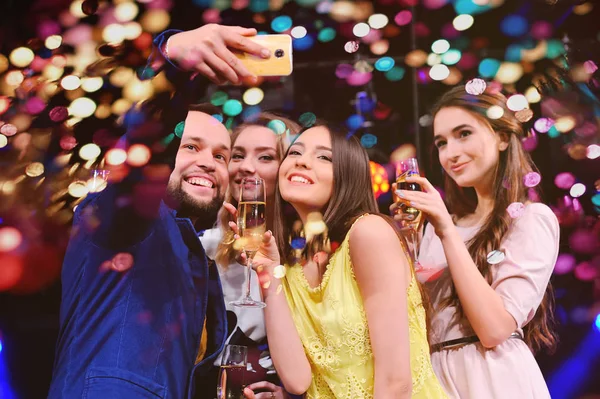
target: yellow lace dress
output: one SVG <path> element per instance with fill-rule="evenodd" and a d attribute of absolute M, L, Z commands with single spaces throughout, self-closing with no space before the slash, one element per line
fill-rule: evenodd
<path fill-rule="evenodd" d="M 306 394 L 306 399 L 346 399 L 373 398 L 374 380 L 374 363 L 367 321 L 362 299 L 354 274 L 350 256 L 348 232 L 343 242 L 331 257 L 320 286 L 310 287 L 299 264 L 288 268 L 286 275 L 283 280 L 283 288 L 297 329 L 312 369 L 312 382 Z M 413 398 L 432 399 L 447 398 L 432 369 L 427 339 L 425 312 L 422 303 L 420 292 L 413 275 L 407 291 L 410 338 L 410 353 L 411 361 Z"/>

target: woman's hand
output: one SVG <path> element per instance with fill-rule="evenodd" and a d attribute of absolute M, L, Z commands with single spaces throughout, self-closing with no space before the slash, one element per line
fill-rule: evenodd
<path fill-rule="evenodd" d="M 271 269 L 280 264 L 280 256 L 272 232 L 268 231 L 263 235 L 263 241 L 253 260 L 253 268 L 260 273 L 264 268 Z M 231 203 L 224 202 L 223 206 L 233 217 L 233 218 L 237 220 L 237 209 Z M 232 229 L 234 233 L 234 237 L 236 240 L 240 239 L 239 233 L 239 229 L 236 222 L 230 220 L 229 225 Z M 241 252 L 236 259 L 240 264 L 247 264 L 247 258 L 244 251 L 239 251 Z"/>
<path fill-rule="evenodd" d="M 406 178 L 406 182 L 420 184 L 422 191 L 396 190 L 394 191 L 400 198 L 400 202 L 415 208 L 425 213 L 429 222 L 433 225 L 436 234 L 441 238 L 451 229 L 455 227 L 452 218 L 447 209 L 445 204 L 442 199 L 440 194 L 430 182 L 426 178 L 418 176 L 411 176 Z M 398 208 L 398 204 L 394 204 L 389 208 L 393 212 Z M 400 220 L 400 215 L 396 214 L 394 216 L 395 220 Z"/>
<path fill-rule="evenodd" d="M 289 399 L 290 397 L 285 390 L 281 387 L 266 381 L 262 381 L 255 383 L 251 384 L 244 389 L 244 395 L 245 399 L 269 399 L 273 398 L 280 399 Z M 256 389 L 268 390 L 268 392 L 265 392 L 254 394 L 253 390 Z"/>

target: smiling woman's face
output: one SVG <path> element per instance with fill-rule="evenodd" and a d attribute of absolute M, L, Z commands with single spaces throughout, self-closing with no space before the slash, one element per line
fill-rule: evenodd
<path fill-rule="evenodd" d="M 230 182 L 230 188 L 232 196 L 237 202 L 239 198 L 240 184 L 243 178 L 250 177 L 260 177 L 265 181 L 266 193 L 268 199 L 274 196 L 278 168 L 280 161 L 277 152 L 277 136 L 271 129 L 261 126 L 249 126 L 240 133 L 233 144 L 231 156 L 231 160 L 228 167 Z"/>
<path fill-rule="evenodd" d="M 483 184 L 488 185 L 493 184 L 494 174 L 499 161 L 499 153 L 507 148 L 507 142 L 502 139 L 502 135 L 495 132 L 490 126 L 470 112 L 458 107 L 444 107 L 436 114 L 434 120 L 434 143 L 439 152 L 439 161 L 446 173 L 461 187 L 475 187 Z"/>
<path fill-rule="evenodd" d="M 283 160 L 279 172 L 279 186 L 282 198 L 294 206 L 295 210 L 316 211 L 322 211 L 332 197 L 334 180 L 333 171 L 332 145 L 330 132 L 323 125 L 307 129 L 290 147 L 287 157 Z"/>

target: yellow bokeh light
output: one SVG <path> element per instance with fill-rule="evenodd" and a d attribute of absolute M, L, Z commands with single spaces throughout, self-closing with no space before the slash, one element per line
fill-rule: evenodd
<path fill-rule="evenodd" d="M 559 132 L 564 133 L 570 132 L 575 126 L 576 122 L 574 118 L 570 116 L 565 116 L 559 118 L 555 120 L 554 126 Z"/>
<path fill-rule="evenodd" d="M 136 167 L 140 167 L 146 165 L 149 161 L 151 157 L 151 153 L 149 148 L 142 144 L 133 144 L 129 149 L 127 153 L 127 162 L 132 166 Z"/>
<path fill-rule="evenodd" d="M 58 67 L 52 64 L 49 64 L 44 67 L 42 74 L 47 80 L 51 81 L 55 81 L 59 79 L 62 75 L 64 71 L 62 67 Z"/>
<path fill-rule="evenodd" d="M 101 77 L 86 77 L 81 80 L 81 86 L 84 91 L 89 92 L 94 92 L 102 88 L 103 84 L 103 78 Z"/>
<path fill-rule="evenodd" d="M 445 85 L 453 86 L 457 84 L 462 81 L 463 76 L 459 69 L 450 66 L 449 71 L 450 72 L 447 78 L 442 81 Z"/>
<path fill-rule="evenodd" d="M 432 66 L 439 64 L 442 62 L 442 58 L 441 55 L 434 53 L 430 53 L 427 58 L 427 65 Z"/>
<path fill-rule="evenodd" d="M 82 18 L 86 17 L 86 16 L 83 12 L 82 8 L 83 0 L 74 0 L 71 4 L 69 9 L 71 14 L 76 17 L 78 18 Z"/>
<path fill-rule="evenodd" d="M 62 43 L 62 37 L 59 35 L 52 35 L 47 37 L 45 41 L 45 45 L 48 49 L 52 50 L 56 49 L 60 47 Z"/>
<path fill-rule="evenodd" d="M 455 17 L 452 23 L 453 23 L 453 27 L 458 31 L 463 31 L 468 29 L 473 25 L 474 21 L 474 17 L 468 14 L 462 14 Z"/>
<path fill-rule="evenodd" d="M 125 33 L 124 32 L 125 39 L 129 40 L 133 40 L 140 36 L 143 31 L 141 26 L 139 23 L 135 22 L 129 22 L 124 25 Z"/>
<path fill-rule="evenodd" d="M 72 197 L 79 198 L 83 197 L 88 194 L 89 190 L 87 186 L 86 182 L 80 181 L 73 181 L 68 187 L 68 192 Z"/>
<path fill-rule="evenodd" d="M 128 22 L 133 20 L 138 15 L 139 9 L 136 3 L 132 2 L 124 2 L 117 5 L 114 11 L 115 18 L 120 22 Z"/>
<path fill-rule="evenodd" d="M 8 59 L 2 54 L 0 54 L 0 74 L 5 72 L 8 69 L 9 65 Z"/>
<path fill-rule="evenodd" d="M 428 56 L 426 52 L 422 50 L 414 50 L 405 55 L 407 56 L 405 58 L 405 63 L 409 66 L 417 68 L 417 67 L 421 67 L 427 60 Z"/>
<path fill-rule="evenodd" d="M 82 97 L 76 99 L 72 101 L 68 108 L 69 110 L 69 114 L 76 117 L 81 118 L 85 118 L 93 115 L 96 109 L 96 103 L 92 100 L 86 97 Z"/>
<path fill-rule="evenodd" d="M 385 27 L 388 23 L 389 21 L 388 17 L 384 14 L 374 14 L 369 17 L 368 22 L 372 29 L 381 29 Z"/>
<path fill-rule="evenodd" d="M 74 127 L 77 123 L 81 122 L 82 118 L 76 117 L 71 117 L 71 118 L 65 121 L 65 125 L 69 128 L 70 128 Z"/>
<path fill-rule="evenodd" d="M 45 100 L 48 100 L 57 93 L 58 87 L 59 86 L 55 83 L 47 83 L 41 92 L 42 95 L 40 97 Z"/>
<path fill-rule="evenodd" d="M 252 87 L 254 88 L 250 88 L 244 92 L 243 96 L 243 100 L 246 104 L 251 105 L 256 105 L 260 103 L 263 99 L 264 97 L 264 93 L 261 88 L 256 87 Z"/>
<path fill-rule="evenodd" d="M 125 38 L 125 29 L 123 25 L 117 24 L 108 24 L 104 29 L 102 33 L 102 37 L 105 42 L 113 44 L 118 44 L 122 42 Z"/>
<path fill-rule="evenodd" d="M 135 74 L 132 69 L 124 67 L 117 67 L 111 74 L 109 78 L 111 84 L 116 87 L 122 87 L 132 80 Z"/>
<path fill-rule="evenodd" d="M 526 90 L 524 94 L 526 98 L 529 103 L 537 103 L 541 100 L 541 96 L 539 92 L 535 87 L 531 86 Z"/>
<path fill-rule="evenodd" d="M 127 159 L 127 153 L 125 150 L 118 148 L 114 148 L 107 151 L 107 152 L 105 156 L 105 160 L 107 164 L 115 166 L 123 164 Z"/>
<path fill-rule="evenodd" d="M 434 80 L 439 81 L 446 79 L 450 74 L 450 70 L 449 69 L 446 65 L 442 64 L 439 64 L 432 66 L 429 72 L 429 76 Z"/>
<path fill-rule="evenodd" d="M 104 119 L 108 118 L 111 114 L 112 113 L 111 108 L 109 104 L 99 104 L 97 108 L 95 114 L 95 116 L 99 119 Z"/>
<path fill-rule="evenodd" d="M 167 10 L 156 8 L 158 9 L 150 9 L 145 12 L 141 18 L 140 22 L 145 31 L 152 33 L 157 33 L 162 31 L 166 29 L 170 22 L 170 16 Z"/>
<path fill-rule="evenodd" d="M 497 119 L 501 118 L 504 114 L 504 109 L 498 105 L 494 105 L 489 108 L 488 109 L 486 113 L 489 119 Z"/>
<path fill-rule="evenodd" d="M 375 42 L 370 45 L 370 50 L 373 54 L 378 55 L 382 55 L 386 53 L 389 49 L 389 41 L 385 39 L 383 39 Z"/>
<path fill-rule="evenodd" d="M 9 56 L 10 62 L 15 66 L 19 68 L 23 68 L 28 66 L 32 62 L 34 58 L 34 52 L 30 49 L 26 47 L 18 47 L 11 52 Z"/>
<path fill-rule="evenodd" d="M 6 83 L 11 86 L 18 86 L 24 81 L 24 77 L 21 71 L 17 70 L 13 70 L 15 71 L 11 71 L 6 74 L 5 79 Z"/>
<path fill-rule="evenodd" d="M 72 75 L 68 75 L 63 78 L 60 83 L 62 87 L 66 90 L 74 90 L 78 89 L 81 85 L 81 80 L 78 76 Z"/>
<path fill-rule="evenodd" d="M 123 96 L 132 102 L 138 102 L 146 99 L 153 95 L 154 91 L 154 87 L 150 80 L 140 81 L 135 74 L 132 79 L 126 84 L 123 90 Z"/>
<path fill-rule="evenodd" d="M 9 195 L 13 193 L 16 189 L 16 183 L 13 181 L 5 181 L 1 186 L 2 193 Z"/>
<path fill-rule="evenodd" d="M 95 159 L 100 155 L 101 151 L 100 147 L 97 145 L 93 143 L 88 143 L 81 147 L 79 151 L 79 155 L 82 159 L 87 161 Z"/>
<path fill-rule="evenodd" d="M 8 138 L 5 136 L 1 134 L 0 135 L 0 148 L 4 148 L 8 143 Z"/>
<path fill-rule="evenodd" d="M 44 172 L 44 167 L 42 163 L 38 162 L 33 162 L 27 166 L 25 170 L 25 174 L 30 177 L 37 177 L 41 176 Z"/>
<path fill-rule="evenodd" d="M 506 84 L 511 84 L 517 82 L 523 75 L 523 66 L 518 63 L 507 62 L 503 62 L 497 72 L 495 79 L 501 83 Z"/>
<path fill-rule="evenodd" d="M 333 19 L 339 22 L 347 22 L 351 21 L 356 13 L 356 6 L 353 2 L 349 1 L 336 1 L 331 4 L 330 15 Z"/>
<path fill-rule="evenodd" d="M 114 102 L 111 109 L 112 113 L 116 115 L 121 115 L 128 111 L 131 108 L 132 104 L 129 100 L 122 98 Z"/>
<path fill-rule="evenodd" d="M 583 15 L 587 14 L 592 10 L 594 6 L 592 2 L 587 2 L 577 5 L 573 8 L 573 12 L 577 15 Z"/>

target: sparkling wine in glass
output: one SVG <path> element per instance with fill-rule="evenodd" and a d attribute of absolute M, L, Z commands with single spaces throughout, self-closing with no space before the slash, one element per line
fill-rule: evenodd
<path fill-rule="evenodd" d="M 239 300 L 231 302 L 232 305 L 240 307 L 265 308 L 266 304 L 251 297 L 252 260 L 262 243 L 263 235 L 266 231 L 266 200 L 264 179 L 258 178 L 244 178 L 241 183 L 240 192 L 240 196 L 238 204 L 238 224 L 241 247 L 246 254 L 248 261 L 246 276 L 246 285 L 245 296 Z"/>
<path fill-rule="evenodd" d="M 418 265 L 417 255 L 418 251 L 418 234 L 423 222 L 423 217 L 422 212 L 406 203 L 402 201 L 399 197 L 394 194 L 394 199 L 399 205 L 398 212 L 401 217 L 400 223 L 402 230 L 406 237 L 415 267 L 419 266 Z M 398 162 L 396 170 L 396 179 L 397 189 L 413 191 L 421 191 L 420 185 L 413 182 L 406 182 L 406 178 L 413 175 L 419 176 L 418 162 L 416 158 L 410 158 Z"/>
<path fill-rule="evenodd" d="M 247 384 L 245 380 L 247 367 L 247 347 L 236 345 L 226 345 L 223 354 L 217 384 L 217 399 L 244 399 L 243 390 Z"/>

